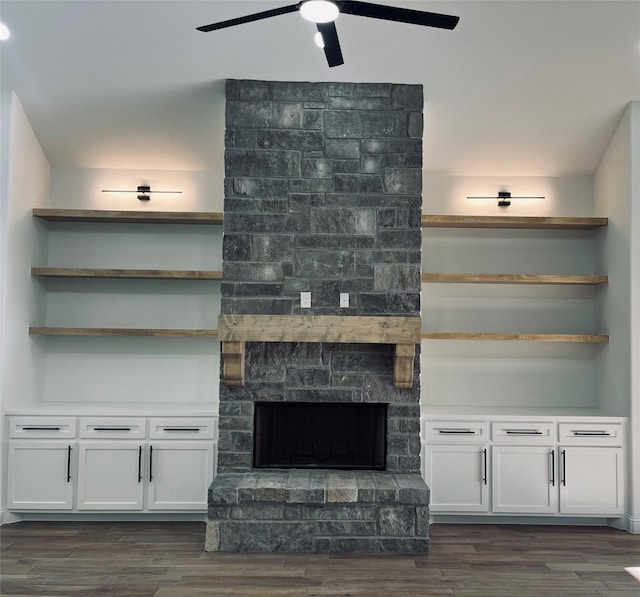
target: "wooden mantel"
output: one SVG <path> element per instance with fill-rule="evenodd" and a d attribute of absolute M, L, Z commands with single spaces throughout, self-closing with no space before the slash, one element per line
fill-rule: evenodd
<path fill-rule="evenodd" d="M 222 343 L 223 381 L 230 385 L 244 385 L 244 375 L 245 345 L 246 341 L 263 342 L 310 342 L 395 344 L 394 373 L 394 387 L 399 388 L 411 388 L 413 384 L 415 345 L 421 342 L 421 326 L 420 317 L 357 316 L 329 316 L 241 315 L 220 315 L 218 323 L 218 336 Z"/>

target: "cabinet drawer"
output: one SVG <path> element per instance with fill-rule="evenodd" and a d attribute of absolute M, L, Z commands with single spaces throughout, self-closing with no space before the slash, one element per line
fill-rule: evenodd
<path fill-rule="evenodd" d="M 66 439 L 75 438 L 76 434 L 76 419 L 73 417 L 42 417 L 20 416 L 10 416 L 10 429 L 9 433 L 11 438 L 17 439 L 21 438 L 28 439 L 35 439 L 42 438 L 51 439 L 55 438 L 60 439 Z"/>
<path fill-rule="evenodd" d="M 550 422 L 507 422 L 494 422 L 491 426 L 493 443 L 524 444 L 530 445 L 541 444 L 546 444 L 556 441 L 555 425 Z"/>
<path fill-rule="evenodd" d="M 559 423 L 559 430 L 560 442 L 569 445 L 594 445 L 621 446 L 624 440 L 623 435 L 623 425 L 614 423 Z"/>
<path fill-rule="evenodd" d="M 140 439 L 145 437 L 146 427 L 144 418 L 114 417 L 90 417 L 90 418 L 80 418 L 80 438 L 105 439 L 118 439 L 133 438 Z"/>
<path fill-rule="evenodd" d="M 213 417 L 205 417 L 201 418 L 154 418 L 150 419 L 150 424 L 149 437 L 152 439 L 215 439 L 216 435 L 216 419 Z"/>
<path fill-rule="evenodd" d="M 424 441 L 429 442 L 441 442 L 454 443 L 488 441 L 488 424 L 483 421 L 467 421 L 433 420 L 424 422 L 423 433 Z"/>

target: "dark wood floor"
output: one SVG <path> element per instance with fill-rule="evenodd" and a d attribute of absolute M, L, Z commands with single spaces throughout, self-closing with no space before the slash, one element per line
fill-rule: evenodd
<path fill-rule="evenodd" d="M 45 596 L 189 597 L 229 595 L 236 596 L 334 596 L 399 597 L 437 595 L 497 597 L 562 596 L 640 596 L 640 581 L 624 569 L 634 567 L 640 576 L 640 537 L 608 528 L 432 525 L 430 554 L 416 557 L 397 556 L 257 555 L 203 553 L 204 523 L 41 523 L 25 522 L 2 527 L 1 593 L 4 597 L 35 595 Z"/>

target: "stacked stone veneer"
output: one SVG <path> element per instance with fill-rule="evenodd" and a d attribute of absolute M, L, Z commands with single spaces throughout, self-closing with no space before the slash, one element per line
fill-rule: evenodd
<path fill-rule="evenodd" d="M 422 87 L 415 85 L 334 83 L 297 83 L 227 80 L 222 314 L 360 315 L 420 316 L 422 145 Z M 404 485 L 425 490 L 415 504 L 386 503 L 385 517 L 406 520 L 409 507 L 413 524 L 395 527 L 409 552 L 425 550 L 424 515 L 426 488 L 420 478 L 419 401 L 419 355 L 415 360 L 413 389 L 393 388 L 393 346 L 370 344 L 247 343 L 244 387 L 221 384 L 217 478 L 211 489 L 207 548 L 233 551 L 286 549 L 287 541 L 238 542 L 238 536 L 253 537 L 261 524 L 278 510 L 279 536 L 289 527 L 290 551 L 343 551 L 346 544 L 336 540 L 352 536 L 335 528 L 334 541 L 303 545 L 293 539 L 310 525 L 296 520 L 286 493 L 275 501 L 256 499 L 273 493 L 241 491 L 248 478 L 276 484 L 273 474 L 252 471 L 254 401 L 388 402 L 387 467 L 390 481 L 398 489 Z M 380 504 L 392 494 L 354 492 L 338 512 L 330 498 L 335 495 L 325 475 L 321 502 L 328 520 L 374 516 L 370 524 L 357 527 L 371 533 L 367 551 L 386 551 L 395 543 L 376 540 L 391 527 L 380 520 Z M 312 309 L 300 309 L 301 291 L 312 292 Z M 349 292 L 350 308 L 339 308 L 339 293 Z M 367 509 L 361 504 L 373 495 Z M 345 479 L 334 473 L 331 479 Z"/>

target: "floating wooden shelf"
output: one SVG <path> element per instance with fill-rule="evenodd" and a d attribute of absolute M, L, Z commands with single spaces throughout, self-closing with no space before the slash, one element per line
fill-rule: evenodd
<path fill-rule="evenodd" d="M 222 342 L 223 374 L 223 381 L 231 385 L 244 385 L 244 364 L 245 346 L 247 341 L 265 342 L 326 342 L 395 344 L 394 371 L 394 385 L 398 388 L 411 388 L 413 384 L 415 345 L 420 342 L 420 317 L 344 316 L 291 316 L 269 315 L 220 315 L 218 325 L 218 335 Z"/>
<path fill-rule="evenodd" d="M 610 340 L 608 335 L 580 334 L 519 334 L 497 333 L 455 332 L 421 332 L 421 338 L 427 340 L 460 340 L 505 341 L 534 342 L 580 343 L 606 343 Z"/>
<path fill-rule="evenodd" d="M 124 336 L 129 337 L 176 337 L 185 338 L 208 337 L 216 337 L 218 334 L 216 329 L 159 329 L 137 328 L 82 328 L 60 327 L 30 327 L 28 332 L 32 335 L 63 336 L 108 337 Z"/>
<path fill-rule="evenodd" d="M 608 225 L 608 218 L 580 217 L 523 217 L 501 216 L 464 216 L 442 215 L 422 215 L 422 227 L 429 228 L 488 228 L 520 229 L 595 230 Z"/>
<path fill-rule="evenodd" d="M 140 211 L 89 210 L 41 208 L 33 208 L 33 216 L 46 221 L 73 222 L 153 223 L 209 225 L 221 225 L 223 221 L 223 214 L 218 212 L 174 212 Z"/>
<path fill-rule="evenodd" d="M 173 280 L 216 280 L 222 278 L 222 272 L 214 270 L 159 270 L 117 269 L 71 268 L 31 267 L 31 275 L 35 276 L 51 278 L 101 278 L 150 279 Z"/>
<path fill-rule="evenodd" d="M 590 275 L 551 275 L 545 274 L 541 275 L 535 274 L 467 274 L 433 273 L 424 273 L 422 276 L 422 282 L 427 283 L 455 283 L 478 284 L 521 284 L 544 285 L 600 285 L 608 283 L 608 276 Z"/>

